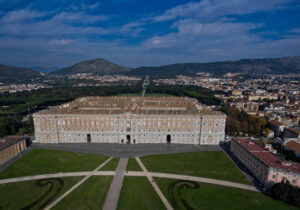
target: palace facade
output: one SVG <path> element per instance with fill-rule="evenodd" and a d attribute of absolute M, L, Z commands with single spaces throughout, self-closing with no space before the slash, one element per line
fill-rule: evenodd
<path fill-rule="evenodd" d="M 224 140 L 226 115 L 220 112 L 211 111 L 201 104 L 195 99 L 184 97 L 122 97 L 115 96 L 111 97 L 88 97 L 80 98 L 72 102 L 51 108 L 33 114 L 35 130 L 35 141 L 42 143 L 147 143 L 173 143 L 192 144 L 215 145 Z"/>

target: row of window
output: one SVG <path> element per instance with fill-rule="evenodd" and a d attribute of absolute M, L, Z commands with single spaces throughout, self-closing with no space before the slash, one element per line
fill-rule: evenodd
<path fill-rule="evenodd" d="M 81 124 L 83 126 L 89 124 L 89 121 L 92 126 L 96 125 L 98 126 L 100 125 L 105 126 L 110 124 L 110 126 L 119 125 L 119 121 L 120 120 L 113 121 L 115 120 L 100 120 L 102 121 L 96 120 L 89 120 L 91 121 L 85 120 L 76 120 L 72 119 L 74 120 L 58 120 L 57 123 L 59 125 L 71 125 L 71 121 L 73 126 L 74 124 L 79 125 Z M 122 120 L 120 123 L 121 127 L 126 125 L 126 123 L 132 124 L 134 126 L 138 125 L 142 125 L 146 126 L 146 124 L 156 126 L 156 125 L 161 126 L 161 123 L 164 127 L 166 125 L 171 126 L 171 123 L 174 127 L 175 125 L 175 121 L 168 121 L 162 120 L 164 121 L 158 120 L 144 120 L 140 121 L 134 120 L 130 122 L 128 121 Z M 194 125 L 192 126 L 200 125 L 200 121 L 195 122 L 197 121 L 192 120 L 192 122 L 190 121 L 177 121 L 177 125 L 180 126 L 185 126 L 185 125 L 189 126 Z M 56 125 L 55 124 L 55 120 L 41 120 L 39 121 L 40 125 L 46 124 L 47 128 L 49 126 L 51 121 L 52 126 Z M 205 126 L 208 124 L 206 120 L 203 121 L 203 126 Z M 212 121 L 209 121 L 209 126 L 212 126 Z M 224 126 L 224 124 L 223 120 L 219 123 Z M 220 124 L 216 121 L 215 126 L 217 126 Z"/>

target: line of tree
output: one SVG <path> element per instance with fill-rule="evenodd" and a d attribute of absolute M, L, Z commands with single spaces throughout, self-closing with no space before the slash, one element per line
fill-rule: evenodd
<path fill-rule="evenodd" d="M 266 134 L 270 131 L 267 127 L 267 123 L 266 119 L 260 117 L 256 117 L 252 115 L 248 115 L 245 111 L 241 111 L 235 107 L 227 107 L 223 106 L 220 110 L 225 113 L 226 113 L 227 117 L 226 124 L 226 134 L 231 135 L 241 135 L 245 134 L 256 135 L 261 135 Z"/>
<path fill-rule="evenodd" d="M 281 183 L 277 183 L 272 186 L 271 191 L 271 196 L 276 199 L 279 200 L 281 200 L 289 204 L 296 206 L 300 208 L 300 188 L 297 187 L 290 184 L 289 181 L 282 181 Z"/>

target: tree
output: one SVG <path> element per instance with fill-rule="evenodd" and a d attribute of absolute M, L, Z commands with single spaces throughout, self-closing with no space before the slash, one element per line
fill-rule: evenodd
<path fill-rule="evenodd" d="M 268 137 L 270 133 L 270 129 L 269 128 L 265 128 L 264 131 L 265 136 Z"/>
<path fill-rule="evenodd" d="M 271 191 L 271 196 L 276 199 L 278 200 L 282 200 L 289 204 L 294 205 L 300 207 L 300 188 L 297 187 L 292 185 L 287 181 L 282 181 L 281 183 L 277 183 L 272 186 Z"/>

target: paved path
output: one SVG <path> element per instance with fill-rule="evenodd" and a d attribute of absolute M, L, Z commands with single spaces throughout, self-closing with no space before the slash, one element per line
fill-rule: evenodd
<path fill-rule="evenodd" d="M 243 184 L 227 181 L 220 180 L 207 178 L 191 176 L 183 175 L 172 174 L 164 173 L 150 173 L 151 176 L 156 177 L 173 179 L 186 180 L 194 181 L 199 182 L 207 183 L 212 184 L 219 185 L 236 188 L 247 190 L 255 191 L 259 191 L 256 188 L 250 185 Z"/>
<path fill-rule="evenodd" d="M 128 158 L 121 158 L 119 161 L 118 166 L 109 190 L 105 203 L 103 209 L 106 210 L 115 210 L 117 207 L 118 202 L 120 193 L 122 187 L 124 176 L 126 169 L 128 161 Z"/>
<path fill-rule="evenodd" d="M 160 173 L 152 172 L 148 172 L 150 176 L 154 177 L 167 178 L 174 179 L 191 180 L 193 181 L 206 183 L 220 185 L 225 186 L 242 189 L 254 191 L 258 191 L 256 188 L 250 185 L 242 184 L 234 182 L 226 181 L 215 179 L 200 177 L 176 174 Z M 22 177 L 5 179 L 0 179 L 0 184 L 4 184 L 17 182 L 26 181 L 36 180 L 50 178 L 57 178 L 81 176 L 86 176 L 91 174 L 93 176 L 111 176 L 115 175 L 115 171 L 86 171 L 82 172 L 73 172 L 61 173 L 51 174 L 39 175 Z M 135 171 L 129 171 L 124 175 L 127 176 L 145 176 L 145 172 Z"/>
<path fill-rule="evenodd" d="M 170 210 L 172 210 L 173 209 L 171 205 L 170 205 L 168 201 L 163 194 L 160 189 L 157 185 L 155 181 L 149 173 L 146 168 L 142 162 L 139 158 L 135 158 L 137 161 L 140 167 L 142 168 L 143 172 L 146 176 L 149 181 L 152 185 L 154 189 L 167 209 Z"/>
<path fill-rule="evenodd" d="M 155 177 L 166 178 L 175 179 L 190 180 L 200 182 L 213 184 L 226 186 L 236 188 L 254 191 L 259 191 L 254 187 L 250 185 L 242 184 L 241 184 L 234 182 L 226 181 L 215 179 L 200 177 L 191 176 L 176 174 L 161 173 L 151 172 L 147 172 L 151 175 L 149 176 Z M 4 184 L 17 182 L 26 181 L 36 180 L 50 178 L 57 178 L 81 176 L 86 176 L 90 174 L 93 176 L 111 176 L 115 175 L 115 171 L 94 171 L 92 172 L 86 171 L 82 172 L 72 172 L 62 173 L 50 174 L 40 175 L 21 177 L 16 178 L 2 179 L 0 180 L 0 184 Z M 145 176 L 145 172 L 135 171 L 129 171 L 124 175 L 127 176 Z"/>
<path fill-rule="evenodd" d="M 226 181 L 215 179 L 200 177 L 184 175 L 176 174 L 163 173 L 149 172 L 149 175 L 153 177 L 166 178 L 172 179 L 187 180 L 199 182 L 212 184 L 219 185 L 236 188 L 253 191 L 255 191 L 260 192 L 256 188 L 250 185 L 237 183 L 236 182 Z M 146 175 L 142 172 L 136 171 L 130 171 L 128 172 L 127 172 L 126 176 L 144 176 Z"/>
<path fill-rule="evenodd" d="M 111 157 L 106 160 L 106 161 L 101 164 L 95 169 L 86 176 L 76 184 L 66 192 L 62 195 L 56 200 L 44 209 L 47 210 L 48 210 L 55 206 L 56 204 L 62 200 L 67 196 L 73 191 L 77 188 L 89 178 L 93 175 L 93 172 L 98 171 L 100 169 L 109 162 L 112 158 L 113 157 Z"/>
<path fill-rule="evenodd" d="M 35 180 L 51 178 L 56 178 L 71 177 L 75 177 L 86 176 L 91 174 L 93 176 L 113 176 L 115 173 L 115 171 L 83 171 L 81 172 L 62 172 L 53 174 L 49 174 L 39 175 L 29 176 L 13 178 L 4 179 L 0 179 L 0 184 L 4 184 L 18 182 Z"/>

